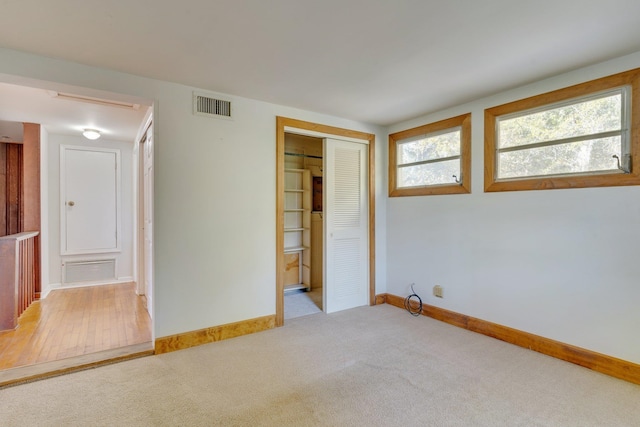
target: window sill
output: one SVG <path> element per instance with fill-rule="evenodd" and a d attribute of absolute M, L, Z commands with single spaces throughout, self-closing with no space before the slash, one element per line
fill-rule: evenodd
<path fill-rule="evenodd" d="M 628 174 L 581 175 L 566 177 L 556 177 L 509 180 L 503 180 L 497 181 L 489 177 L 485 177 L 485 192 L 514 191 L 539 190 L 576 188 L 640 185 L 640 176 L 636 173 Z"/>
<path fill-rule="evenodd" d="M 411 187 L 390 189 L 389 193 L 389 197 L 399 197 L 414 196 L 435 195 L 458 194 L 467 194 L 471 193 L 469 184 L 466 185 L 463 181 L 463 185 L 457 184 L 450 185 L 446 184 L 444 185 L 417 187 Z"/>

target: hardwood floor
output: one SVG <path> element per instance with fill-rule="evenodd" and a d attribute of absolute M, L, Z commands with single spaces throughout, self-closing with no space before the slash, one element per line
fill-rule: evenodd
<path fill-rule="evenodd" d="M 83 287 L 74 289 L 54 290 L 45 299 L 32 304 L 19 319 L 17 328 L 12 331 L 0 332 L 0 370 L 64 359 L 147 342 L 151 342 L 151 321 L 144 305 L 143 297 L 135 295 L 134 283 Z"/>

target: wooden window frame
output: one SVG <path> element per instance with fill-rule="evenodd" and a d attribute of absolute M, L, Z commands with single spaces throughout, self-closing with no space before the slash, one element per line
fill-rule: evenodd
<path fill-rule="evenodd" d="M 485 145 L 485 192 L 555 189 L 617 186 L 640 185 L 640 117 L 640 67 L 629 71 L 601 78 L 554 91 L 531 97 L 494 107 L 485 110 L 484 119 Z M 523 111 L 542 107 L 576 98 L 585 97 L 598 92 L 614 89 L 623 86 L 630 86 L 630 138 L 631 172 L 616 174 L 604 173 L 600 174 L 596 173 L 568 175 L 563 176 L 559 175 L 525 178 L 496 179 L 497 155 L 497 132 L 496 125 L 498 117 Z"/>
<path fill-rule="evenodd" d="M 471 192 L 471 113 L 465 114 L 414 128 L 394 133 L 389 135 L 389 196 L 394 197 L 411 196 L 457 194 L 465 194 Z M 399 141 L 421 135 L 424 135 L 456 127 L 460 127 L 461 131 L 460 135 L 461 171 L 461 182 L 459 183 L 428 185 L 416 187 L 397 187 L 397 145 Z"/>

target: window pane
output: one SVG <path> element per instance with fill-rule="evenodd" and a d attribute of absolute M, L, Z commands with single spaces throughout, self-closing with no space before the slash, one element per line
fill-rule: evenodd
<path fill-rule="evenodd" d="M 448 157 L 460 155 L 460 136 L 461 132 L 459 129 L 454 131 L 432 136 L 428 136 L 422 139 L 405 143 L 401 142 L 398 145 L 398 164 L 403 164 Z"/>
<path fill-rule="evenodd" d="M 614 95 L 573 104 L 519 117 L 499 121 L 499 140 L 498 147 L 502 148 L 587 135 L 603 132 L 620 130 L 622 121 L 622 95 L 619 93 Z"/>
<path fill-rule="evenodd" d="M 617 170 L 617 160 L 611 157 L 615 154 L 621 157 L 621 136 L 607 138 L 582 141 L 565 144 L 499 153 L 498 164 L 498 179 L 577 173 L 584 173 L 595 171 Z"/>
<path fill-rule="evenodd" d="M 444 184 L 456 184 L 453 175 L 456 175 L 460 180 L 460 159 L 451 160 L 406 167 L 402 167 L 398 168 L 398 187 L 411 187 Z"/>

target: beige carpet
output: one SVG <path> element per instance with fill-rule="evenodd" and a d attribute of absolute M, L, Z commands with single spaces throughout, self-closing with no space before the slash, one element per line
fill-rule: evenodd
<path fill-rule="evenodd" d="M 322 313 L 290 320 L 281 328 L 159 356 L 148 357 L 0 390 L 0 426 L 57 426 L 80 425 L 129 426 L 448 426 L 640 426 L 640 387 L 583 368 L 423 317 L 415 318 L 395 306 L 381 305 L 326 315 Z"/>

